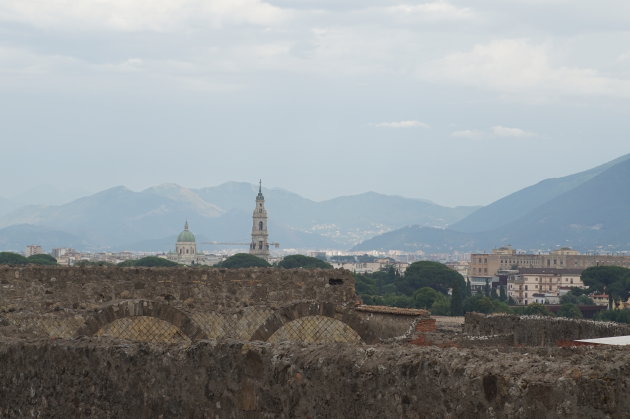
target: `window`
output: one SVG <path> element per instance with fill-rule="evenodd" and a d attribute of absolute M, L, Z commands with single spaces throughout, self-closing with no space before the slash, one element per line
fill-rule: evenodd
<path fill-rule="evenodd" d="M 263 223 L 261 220 L 259 223 L 259 230 L 261 230 L 262 232 L 263 228 Z"/>
<path fill-rule="evenodd" d="M 259 249 L 263 249 L 263 242 L 261 241 L 259 241 Z"/>

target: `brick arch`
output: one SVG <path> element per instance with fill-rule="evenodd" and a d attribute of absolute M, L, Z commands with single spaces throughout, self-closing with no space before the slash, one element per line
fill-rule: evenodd
<path fill-rule="evenodd" d="M 380 340 L 376 334 L 372 331 L 367 322 L 357 315 L 351 310 L 346 309 L 338 310 L 336 305 L 332 303 L 304 302 L 299 302 L 283 307 L 275 312 L 261 325 L 256 330 L 252 335 L 250 340 L 266 341 L 278 330 L 290 322 L 304 317 L 315 316 L 325 316 L 340 321 L 348 326 L 356 332 L 363 342 L 370 344 L 379 342 Z"/>
<path fill-rule="evenodd" d="M 176 327 L 186 336 L 192 341 L 195 341 L 207 338 L 202 329 L 184 312 L 165 303 L 147 300 L 127 300 L 115 303 L 102 308 L 95 314 L 86 320 L 85 324 L 76 332 L 76 336 L 91 336 L 96 334 L 100 329 L 116 320 L 129 317 L 144 316 L 151 317 L 168 322 Z"/>

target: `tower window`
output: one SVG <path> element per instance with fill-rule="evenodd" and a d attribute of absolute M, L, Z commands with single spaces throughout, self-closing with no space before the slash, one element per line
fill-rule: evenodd
<path fill-rule="evenodd" d="M 259 241 L 259 249 L 263 249 L 263 242 L 261 241 Z"/>
<path fill-rule="evenodd" d="M 259 223 L 259 230 L 261 230 L 262 232 L 263 228 L 263 223 L 261 220 Z"/>

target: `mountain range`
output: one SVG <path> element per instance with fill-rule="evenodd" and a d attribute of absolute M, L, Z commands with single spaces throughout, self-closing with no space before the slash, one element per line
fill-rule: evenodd
<path fill-rule="evenodd" d="M 485 207 L 444 207 L 425 200 L 391 196 L 370 192 L 317 202 L 283 189 L 263 188 L 269 215 L 270 240 L 280 242 L 282 248 L 311 249 L 393 250 L 422 251 L 430 253 L 485 251 L 508 243 L 525 250 L 545 250 L 567 246 L 582 250 L 615 251 L 630 250 L 630 153 L 598 167 L 564 177 L 544 180 L 507 196 Z M 193 189 L 173 184 L 164 184 L 137 191 L 120 186 L 57 205 L 20 205 L 10 199 L 0 199 L 0 250 L 22 250 L 27 244 L 40 244 L 46 248 L 73 247 L 81 250 L 102 251 L 134 250 L 139 251 L 167 251 L 173 248 L 175 239 L 187 219 L 199 243 L 211 241 L 249 243 L 252 213 L 258 186 L 246 183 L 229 182 L 217 186 Z M 204 245 L 203 250 L 217 250 L 215 245 Z"/>
<path fill-rule="evenodd" d="M 17 208 L 10 200 L 0 200 L 0 246 L 4 249 L 22 250 L 27 244 L 42 244 L 45 248 L 60 247 L 74 247 L 81 250 L 102 251 L 132 250 L 165 251 L 172 249 L 177 235 L 187 220 L 199 243 L 208 241 L 248 243 L 251 230 L 251 215 L 254 208 L 258 186 L 246 183 L 229 182 L 218 186 L 192 189 L 173 184 L 164 184 L 136 192 L 122 186 L 112 188 L 59 205 L 28 205 Z M 423 200 L 384 195 L 372 192 L 317 202 L 285 190 L 263 188 L 269 215 L 270 240 L 279 242 L 283 248 L 311 248 L 346 249 L 372 236 L 410 224 L 435 227 L 444 227 L 474 212 L 478 207 L 445 207 Z M 212 250 L 217 248 L 209 245 L 201 249 Z"/>
<path fill-rule="evenodd" d="M 422 249 L 437 252 L 461 250 L 470 251 L 485 251 L 501 245 L 512 244 L 521 249 L 534 250 L 547 250 L 567 246 L 582 250 L 611 251 L 630 250 L 630 173 L 630 154 L 587 171 L 556 179 L 548 179 L 512 194 L 474 212 L 451 225 L 446 229 L 437 229 L 424 226 L 409 226 L 374 237 L 355 246 L 354 250 L 388 249 L 411 250 Z"/>

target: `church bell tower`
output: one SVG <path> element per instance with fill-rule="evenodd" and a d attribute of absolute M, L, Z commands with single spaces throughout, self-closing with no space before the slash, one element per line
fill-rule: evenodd
<path fill-rule="evenodd" d="M 264 197 L 262 193 L 262 183 L 260 180 L 259 185 L 259 191 L 256 200 L 256 206 L 253 215 L 252 238 L 249 253 L 256 256 L 267 260 L 270 254 L 269 249 L 267 223 L 267 213 L 264 204 Z"/>

